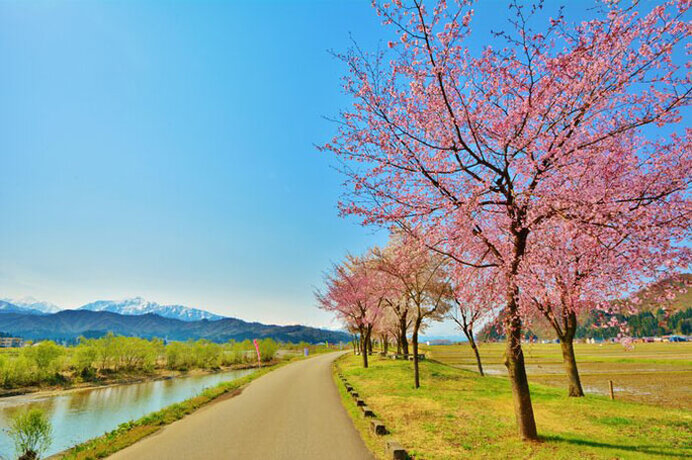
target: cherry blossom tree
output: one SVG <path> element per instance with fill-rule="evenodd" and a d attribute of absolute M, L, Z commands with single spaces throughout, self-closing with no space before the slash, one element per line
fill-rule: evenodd
<path fill-rule="evenodd" d="M 387 306 L 389 322 L 397 341 L 397 351 L 403 355 L 408 356 L 409 350 L 408 334 L 411 329 L 415 312 L 413 311 L 411 303 L 406 293 L 402 291 L 395 293 L 385 298 L 385 305 Z M 380 257 L 382 253 L 376 250 L 375 253 L 376 258 Z M 400 286 L 398 282 L 392 282 L 390 286 Z"/>
<path fill-rule="evenodd" d="M 344 214 L 360 215 L 364 224 L 415 228 L 429 244 L 461 264 L 479 269 L 491 268 L 499 272 L 502 285 L 507 342 L 506 360 L 519 432 L 524 439 L 538 439 L 521 344 L 523 318 L 529 316 L 535 305 L 520 301 L 520 275 L 523 264 L 532 264 L 532 246 L 540 241 L 541 228 L 560 218 L 585 229 L 607 226 L 625 219 L 646 228 L 649 206 L 665 213 L 689 212 L 689 187 L 691 166 L 690 131 L 653 138 L 650 131 L 681 121 L 679 109 L 690 104 L 690 77 L 673 59 L 690 34 L 690 24 L 683 18 L 690 6 L 690 1 L 667 1 L 653 6 L 606 1 L 599 4 L 593 19 L 572 25 L 559 14 L 542 26 L 530 7 L 512 4 L 509 30 L 498 35 L 499 47 L 488 46 L 477 56 L 463 44 L 471 32 L 472 9 L 470 1 L 395 0 L 375 7 L 394 36 L 387 50 L 370 55 L 358 47 L 341 56 L 351 70 L 344 87 L 354 99 L 352 109 L 341 114 L 338 135 L 323 148 L 339 156 L 352 189 L 339 206 Z M 613 178 L 628 188 L 608 186 Z"/>
<path fill-rule="evenodd" d="M 383 312 L 383 298 L 377 270 L 372 269 L 367 259 L 349 256 L 343 264 L 335 264 L 330 272 L 325 275 L 325 286 L 323 291 L 316 291 L 315 296 L 321 309 L 334 313 L 346 324 L 348 328 L 357 330 L 360 337 L 360 349 L 363 360 L 363 367 L 368 368 L 368 347 L 373 329 L 378 322 Z"/>
<path fill-rule="evenodd" d="M 397 343 L 397 346 L 400 347 L 398 340 L 400 333 L 399 320 L 394 311 L 390 307 L 392 304 L 389 299 L 384 298 L 385 310 L 381 316 L 375 328 L 376 333 L 382 344 L 382 350 L 385 355 L 388 353 L 389 349 L 390 339 Z"/>
<path fill-rule="evenodd" d="M 450 307 L 451 289 L 445 270 L 446 258 L 432 252 L 427 248 L 423 246 L 415 239 L 400 233 L 395 233 L 390 240 L 390 244 L 384 250 L 374 249 L 372 253 L 376 268 L 386 276 L 382 281 L 388 284 L 395 293 L 402 292 L 404 299 L 399 301 L 401 305 L 411 306 L 412 312 L 412 341 L 414 369 L 414 388 L 420 388 L 420 381 L 418 343 L 419 334 L 427 321 L 442 320 Z M 402 298 L 397 296 L 397 300 Z"/>
<path fill-rule="evenodd" d="M 494 319 L 502 308 L 503 304 L 501 291 L 502 283 L 498 282 L 499 275 L 496 270 L 480 270 L 459 264 L 453 264 L 451 270 L 452 290 L 451 290 L 454 307 L 450 309 L 449 316 L 463 332 L 467 339 L 476 359 L 479 375 L 484 376 L 481 358 L 474 336 L 474 329 L 480 323 Z"/>
<path fill-rule="evenodd" d="M 521 302 L 533 304 L 536 313 L 544 317 L 553 328 L 560 341 L 569 386 L 568 391 L 569 396 L 579 397 L 584 395 L 579 376 L 573 344 L 579 317 L 594 311 L 601 311 L 611 316 L 615 313 L 635 314 L 638 310 L 636 302 L 625 302 L 620 299 L 627 293 L 639 288 L 645 281 L 669 276 L 676 271 L 687 269 L 691 260 L 690 249 L 682 245 L 672 245 L 685 234 L 689 221 L 684 213 L 669 214 L 657 212 L 646 220 L 649 226 L 628 228 L 629 222 L 619 223 L 625 228 L 616 228 L 614 221 L 603 227 L 583 227 L 573 225 L 568 221 L 557 221 L 552 229 L 544 228 L 540 242 L 532 246 L 532 264 L 523 264 L 520 284 L 524 285 L 520 291 Z M 655 207 L 646 207 L 647 212 L 656 211 Z M 663 220 L 656 215 L 664 215 Z M 618 324 L 624 329 L 626 325 Z"/>

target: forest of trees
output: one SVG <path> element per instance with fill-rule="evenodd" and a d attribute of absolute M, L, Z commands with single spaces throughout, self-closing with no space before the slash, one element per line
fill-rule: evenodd
<path fill-rule="evenodd" d="M 643 311 L 636 314 L 627 316 L 619 314 L 615 316 L 619 324 L 626 324 L 630 336 L 638 338 L 647 337 L 654 337 L 675 334 L 687 336 L 692 334 L 692 307 L 671 312 L 661 309 L 653 311 Z M 621 331 L 620 327 L 598 327 L 599 324 L 607 323 L 599 314 L 591 313 L 581 321 L 576 330 L 575 338 L 580 339 L 588 338 L 601 339 L 616 339 Z M 497 341 L 505 339 L 501 328 L 497 328 L 497 321 L 483 328 L 478 334 L 480 340 L 489 341 Z M 527 340 L 533 337 L 537 338 L 554 339 L 553 335 L 543 333 L 535 328 L 525 331 L 524 338 Z"/>
<path fill-rule="evenodd" d="M 644 311 L 634 315 L 628 316 L 619 315 L 618 320 L 625 320 L 631 337 L 652 337 L 673 334 L 688 335 L 692 334 L 692 307 L 670 313 L 660 309 L 654 312 L 648 311 Z M 577 330 L 577 338 L 589 338 L 604 339 L 613 338 L 617 336 L 619 329 L 614 327 L 608 328 L 603 328 L 593 327 L 594 323 L 599 320 L 592 314 Z"/>

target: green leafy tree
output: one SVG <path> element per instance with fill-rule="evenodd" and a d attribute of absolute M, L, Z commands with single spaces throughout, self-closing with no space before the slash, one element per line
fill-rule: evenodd
<path fill-rule="evenodd" d="M 75 348 L 71 356 L 72 366 L 81 376 L 93 376 L 93 367 L 97 360 L 98 356 L 97 350 L 93 340 L 83 339 L 83 337 Z"/>
<path fill-rule="evenodd" d="M 51 341 L 42 341 L 35 345 L 25 348 L 25 352 L 27 357 L 34 360 L 39 369 L 44 370 L 48 370 L 55 361 L 64 354 L 64 348 Z"/>
<path fill-rule="evenodd" d="M 52 441 L 52 428 L 49 420 L 44 411 L 40 409 L 34 408 L 13 415 L 10 420 L 10 424 L 8 432 L 15 445 L 15 448 L 20 460 L 34 460 L 39 459 L 41 454 L 49 448 Z"/>
<path fill-rule="evenodd" d="M 260 353 L 262 361 L 268 362 L 272 360 L 276 354 L 279 346 L 272 338 L 266 338 L 258 342 L 258 346 Z"/>

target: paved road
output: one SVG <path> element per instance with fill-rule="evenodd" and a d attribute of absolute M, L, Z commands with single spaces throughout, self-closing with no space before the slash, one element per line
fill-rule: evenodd
<path fill-rule="evenodd" d="M 296 362 L 269 373 L 253 382 L 239 396 L 211 404 L 166 427 L 157 433 L 111 456 L 113 460 L 153 459 L 182 460 L 211 459 L 312 460 L 372 460 L 372 456 L 367 449 L 344 409 L 331 375 L 331 362 L 340 354 L 331 353 Z"/>

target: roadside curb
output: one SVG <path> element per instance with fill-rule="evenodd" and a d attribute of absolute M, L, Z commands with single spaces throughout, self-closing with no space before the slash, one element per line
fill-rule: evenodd
<path fill-rule="evenodd" d="M 359 394 L 343 375 L 339 372 L 336 374 L 343 384 L 346 390 L 352 397 L 356 405 L 361 411 L 363 418 L 371 418 L 370 425 L 372 433 L 376 436 L 382 436 L 389 433 L 384 423 L 376 418 L 374 412 L 359 395 Z M 393 460 L 408 460 L 410 458 L 407 452 L 398 441 L 392 439 L 385 441 L 385 450 L 388 456 Z"/>

